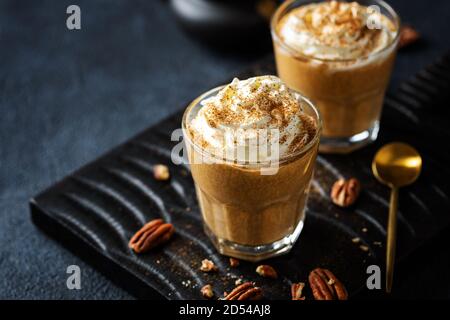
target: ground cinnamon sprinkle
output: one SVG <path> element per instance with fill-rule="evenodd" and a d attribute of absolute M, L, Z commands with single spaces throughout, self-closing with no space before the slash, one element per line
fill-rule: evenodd
<path fill-rule="evenodd" d="M 301 114 L 300 116 L 302 123 L 304 127 L 302 131 L 293 139 L 289 146 L 289 149 L 291 153 L 295 152 L 299 150 L 309 143 L 315 136 L 317 132 L 317 124 L 315 120 L 310 116 L 305 114 Z"/>
<path fill-rule="evenodd" d="M 361 5 L 356 2 L 328 1 L 327 2 L 313 3 L 297 7 L 284 16 L 280 21 L 277 28 L 282 38 L 296 48 L 295 42 L 301 37 L 287 39 L 291 34 L 304 35 L 313 39 L 321 46 L 344 49 L 343 53 L 333 53 L 329 59 L 340 58 L 347 58 L 340 55 L 345 55 L 349 58 L 367 56 L 377 51 L 390 44 L 397 30 L 393 22 L 386 16 L 369 7 Z M 305 47 L 301 50 L 306 55 L 316 56 L 316 53 L 311 53 L 311 46 L 308 45 L 308 40 L 304 43 L 298 45 Z M 284 33 L 283 30 L 290 30 L 291 32 Z M 386 34 L 391 40 L 386 41 Z"/>
<path fill-rule="evenodd" d="M 210 127 L 215 128 L 217 127 L 217 125 L 215 121 L 211 119 L 209 119 L 207 120 Z"/>
<path fill-rule="evenodd" d="M 314 137 L 315 133 L 311 133 L 313 126 L 308 122 L 315 120 L 303 113 L 299 96 L 287 87 L 281 80 L 274 76 L 261 76 L 242 81 L 236 79 L 230 84 L 218 92 L 216 96 L 205 100 L 193 121 L 188 125 L 196 135 L 204 138 L 199 140 L 202 147 L 215 149 L 210 152 L 223 152 L 226 143 L 233 143 L 232 148 L 242 144 L 241 139 L 233 142 L 226 138 L 226 130 L 243 130 L 245 135 L 243 142 L 259 140 L 258 132 L 253 130 L 267 129 L 271 130 L 279 129 L 279 144 L 284 145 L 282 153 L 297 150 L 307 143 Z M 302 124 L 296 133 L 297 122 Z M 273 137 L 269 134 L 269 141 L 273 142 Z M 286 146 L 287 142 L 292 146 Z M 202 120 L 196 122 L 197 118 Z"/>

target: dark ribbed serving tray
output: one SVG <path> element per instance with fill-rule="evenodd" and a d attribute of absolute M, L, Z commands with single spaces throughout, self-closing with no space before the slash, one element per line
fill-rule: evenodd
<path fill-rule="evenodd" d="M 139 298 L 201 299 L 200 288 L 207 283 L 212 283 L 217 297 L 233 288 L 237 278 L 256 281 L 264 290 L 267 299 L 288 299 L 290 282 L 305 281 L 310 270 L 318 266 L 330 268 L 346 285 L 351 295 L 355 295 L 366 283 L 366 267 L 371 264 L 377 264 L 384 268 L 384 250 L 389 191 L 372 177 L 370 166 L 373 155 L 381 145 L 396 140 L 408 142 L 417 148 L 423 156 L 424 169 L 417 183 L 401 190 L 398 229 L 398 259 L 404 258 L 422 243 L 448 225 L 450 221 L 449 183 L 450 179 L 450 153 L 442 141 L 450 141 L 449 111 L 448 104 L 450 96 L 450 55 L 448 54 L 399 87 L 397 92 L 386 97 L 379 139 L 372 145 L 349 155 L 319 155 L 303 233 L 290 254 L 267 261 L 279 271 L 279 280 L 262 279 L 255 272 L 256 264 L 244 262 L 237 268 L 229 268 L 227 258 L 218 254 L 203 233 L 201 219 L 188 166 L 176 166 L 171 163 L 170 151 L 175 142 L 171 142 L 170 133 L 180 126 L 182 111 L 142 133 L 77 171 L 30 200 L 32 220 L 36 225 L 105 274 L 113 281 Z M 172 241 L 158 250 L 137 256 L 127 248 L 128 239 L 147 221 L 159 217 L 173 223 L 177 231 Z M 328 194 L 332 184 L 337 178 L 355 176 L 363 183 L 362 195 L 351 209 L 340 209 L 331 203 Z M 274 73 L 273 62 L 270 57 L 239 76 L 244 78 L 256 75 Z M 158 163 L 168 164 L 173 178 L 166 182 L 156 181 L 152 178 L 152 166 Z M 201 260 L 207 258 L 212 259 L 220 269 L 217 273 L 207 274 L 199 271 Z M 361 239 L 360 245 L 351 242 L 356 236 Z M 359 248 L 361 244 L 368 247 L 368 252 Z M 307 298 L 312 292 L 306 290 Z"/>

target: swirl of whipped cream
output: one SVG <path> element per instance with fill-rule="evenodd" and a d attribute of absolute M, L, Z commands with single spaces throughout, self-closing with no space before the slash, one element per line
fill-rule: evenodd
<path fill-rule="evenodd" d="M 291 90 L 276 76 L 260 76 L 241 81 L 236 78 L 222 89 L 214 96 L 202 101 L 201 108 L 188 125 L 188 130 L 195 143 L 215 155 L 228 160 L 249 161 L 265 161 L 274 160 L 274 157 L 282 157 L 298 150 L 314 138 L 317 128 L 316 120 L 303 112 L 303 104 L 306 103 L 300 95 Z M 276 144 L 277 154 L 271 153 L 272 147 Z M 256 150 L 256 154 L 248 154 Z M 244 159 L 238 155 L 245 155 Z"/>
<path fill-rule="evenodd" d="M 372 8 L 361 5 L 356 2 L 327 1 L 327 2 L 309 4 L 294 9 L 281 19 L 277 27 L 278 34 L 286 44 L 301 54 L 315 58 L 330 60 L 342 60 L 366 57 L 387 47 L 395 38 L 397 31 L 392 21 L 383 14 L 378 12 Z"/>

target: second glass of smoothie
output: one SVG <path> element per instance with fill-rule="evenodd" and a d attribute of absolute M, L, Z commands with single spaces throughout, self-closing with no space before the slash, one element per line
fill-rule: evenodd
<path fill-rule="evenodd" d="M 392 8 L 383 1 L 373 0 L 361 0 L 357 2 L 333 1 L 312 1 L 288 0 L 279 7 L 273 17 L 271 27 L 278 75 L 286 84 L 311 98 L 321 112 L 323 127 L 320 152 L 345 153 L 350 152 L 375 140 L 379 130 L 379 123 L 385 91 L 388 84 L 395 57 L 399 34 L 399 18 Z"/>
<path fill-rule="evenodd" d="M 250 261 L 258 261 L 289 251 L 297 239 L 303 227 L 304 212 L 319 144 L 321 124 L 318 112 L 308 100 L 287 86 L 274 76 L 261 76 L 242 81 L 235 79 L 231 84 L 211 90 L 193 101 L 185 112 L 182 124 L 190 165 L 203 218 L 205 231 L 220 253 Z M 253 155 L 250 147 L 260 147 L 267 141 L 267 152 L 260 148 Z M 230 132 L 238 135 L 226 135 Z M 261 135 L 265 131 L 268 135 Z"/>

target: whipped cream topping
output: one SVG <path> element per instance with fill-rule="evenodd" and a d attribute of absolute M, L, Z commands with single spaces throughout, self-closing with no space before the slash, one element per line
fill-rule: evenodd
<path fill-rule="evenodd" d="M 395 25 L 390 19 L 373 8 L 364 6 L 354 2 L 327 1 L 305 5 L 294 9 L 281 19 L 277 27 L 278 33 L 284 42 L 290 47 L 304 55 L 327 60 L 342 60 L 366 57 L 387 47 L 395 38 L 397 31 Z"/>
<path fill-rule="evenodd" d="M 305 101 L 300 95 L 289 89 L 277 76 L 260 76 L 241 81 L 236 78 L 222 89 L 216 95 L 201 102 L 202 107 L 188 124 L 188 130 L 195 143 L 215 155 L 230 160 L 241 160 L 267 161 L 290 154 L 300 149 L 314 138 L 317 130 L 316 121 L 310 116 L 303 112 Z M 271 153 L 275 145 L 278 154 Z M 250 150 L 256 150 L 256 154 L 249 155 Z M 244 160 L 238 155 L 246 155 Z"/>

